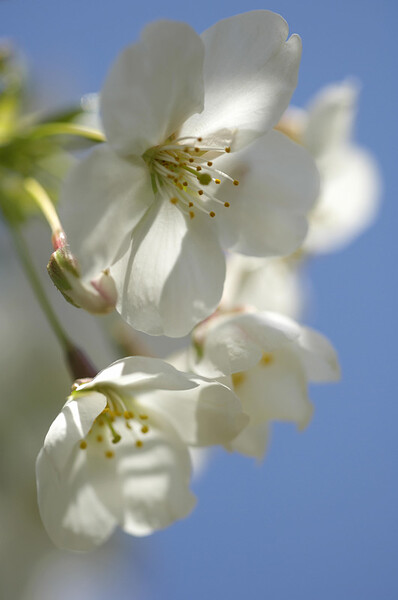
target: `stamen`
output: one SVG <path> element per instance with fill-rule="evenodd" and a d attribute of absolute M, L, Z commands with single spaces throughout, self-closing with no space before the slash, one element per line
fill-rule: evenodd
<path fill-rule="evenodd" d="M 110 459 L 114 457 L 114 452 L 110 450 L 109 450 L 105 452 L 105 457 Z"/>
<path fill-rule="evenodd" d="M 118 443 L 121 439 L 121 437 L 116 431 L 112 423 L 114 420 L 114 418 L 112 414 L 110 417 L 106 416 L 107 424 L 112 434 L 112 443 L 114 444 Z"/>
<path fill-rule="evenodd" d="M 212 216 L 212 218 L 216 216 L 216 213 L 213 211 L 212 210 L 209 214 L 211 218 Z"/>
<path fill-rule="evenodd" d="M 84 440 L 82 440 L 79 445 L 82 450 L 86 449 L 87 447 L 87 442 Z"/>
<path fill-rule="evenodd" d="M 137 440 L 136 443 L 136 447 L 141 447 L 143 446 L 143 442 L 141 440 Z"/>
<path fill-rule="evenodd" d="M 144 425 L 141 429 L 141 432 L 145 434 L 145 432 L 146 434 L 149 430 L 148 426 Z"/>
<path fill-rule="evenodd" d="M 212 179 L 210 175 L 211 174 L 205 173 L 198 175 L 197 178 L 200 184 L 203 185 L 208 185 L 211 181 Z"/>

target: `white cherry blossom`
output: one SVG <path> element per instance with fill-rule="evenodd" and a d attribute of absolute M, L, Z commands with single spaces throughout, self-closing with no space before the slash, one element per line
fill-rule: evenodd
<path fill-rule="evenodd" d="M 228 310 L 238 307 L 251 306 L 261 311 L 266 310 L 283 314 L 297 319 L 302 312 L 305 300 L 306 285 L 302 280 L 303 276 L 297 269 L 297 261 L 294 256 L 287 258 L 268 258 L 252 257 L 236 254 L 232 254 L 227 257 L 227 268 L 226 277 L 222 299 L 220 305 L 223 309 Z"/>
<path fill-rule="evenodd" d="M 309 232 L 304 244 L 304 250 L 310 253 L 324 253 L 337 250 L 347 245 L 373 222 L 378 211 L 381 185 L 378 167 L 372 155 L 353 140 L 353 134 L 358 102 L 358 85 L 352 80 L 345 81 L 327 86 L 318 93 L 306 111 L 295 109 L 289 109 L 278 127 L 307 149 L 315 159 L 321 176 L 321 191 L 315 207 L 310 216 L 310 225 Z"/>
<path fill-rule="evenodd" d="M 318 332 L 298 324 L 287 317 L 269 312 L 235 311 L 214 316 L 193 331 L 194 347 L 190 353 L 189 365 L 199 373 L 219 377 L 232 388 L 241 401 L 243 411 L 249 415 L 250 422 L 237 437 L 225 444 L 227 449 L 258 458 L 264 455 L 268 441 L 270 421 L 291 421 L 302 430 L 312 417 L 313 408 L 308 396 L 308 383 L 337 381 L 340 374 L 336 353 L 328 340 Z"/>
<path fill-rule="evenodd" d="M 221 297 L 225 273 L 224 248 L 255 256 L 278 255 L 291 253 L 303 242 L 307 229 L 306 213 L 311 209 L 318 192 L 318 174 L 308 153 L 273 129 L 286 108 L 296 84 L 301 51 L 301 39 L 294 34 L 287 41 L 288 26 L 280 16 L 268 11 L 254 11 L 222 20 L 199 36 L 186 24 L 168 21 L 155 22 L 145 29 L 139 42 L 127 48 L 117 59 L 108 76 L 101 94 L 101 112 L 107 142 L 98 147 L 76 167 L 65 186 L 63 196 L 64 220 L 73 253 L 78 256 L 84 277 L 91 278 L 110 266 L 118 291 L 118 311 L 135 328 L 157 335 L 181 336 L 214 311 Z"/>
<path fill-rule="evenodd" d="M 77 385 L 61 411 L 50 427 L 37 460 L 37 477 L 39 509 L 46 530 L 56 545 L 62 548 L 86 551 L 105 541 L 118 525 L 127 533 L 137 536 L 144 536 L 187 516 L 197 502 L 189 489 L 191 466 L 188 445 L 196 446 L 225 443 L 237 435 L 249 419 L 241 411 L 238 399 L 226 386 L 191 374 L 182 373 L 158 359 L 133 357 L 116 361 L 97 375 L 93 380 Z"/>

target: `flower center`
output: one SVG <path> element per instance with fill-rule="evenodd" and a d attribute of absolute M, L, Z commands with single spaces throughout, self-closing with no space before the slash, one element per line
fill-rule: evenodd
<path fill-rule="evenodd" d="M 143 156 L 150 170 L 154 193 L 160 192 L 166 199 L 179 208 L 192 219 L 197 211 L 204 212 L 213 218 L 217 215 L 214 209 L 217 204 L 227 208 L 231 206 L 229 202 L 219 200 L 215 193 L 215 186 L 220 185 L 223 180 L 227 180 L 235 186 L 239 186 L 239 181 L 231 177 L 226 173 L 216 168 L 213 164 L 214 159 L 231 151 L 230 147 L 218 147 L 205 145 L 202 138 L 185 137 L 176 139 L 172 135 L 165 144 L 154 147 L 145 152 Z"/>
<path fill-rule="evenodd" d="M 81 440 L 79 446 L 82 451 L 88 449 L 92 451 L 99 452 L 109 459 L 113 458 L 115 454 L 115 447 L 121 440 L 125 436 L 133 437 L 134 444 L 137 448 L 141 448 L 144 444 L 143 437 L 150 432 L 150 428 L 148 424 L 149 418 L 147 414 L 137 411 L 132 398 L 121 398 L 112 391 L 107 390 L 106 395 L 108 399 L 107 405 L 100 415 L 96 418 L 89 432 L 84 439 Z"/>

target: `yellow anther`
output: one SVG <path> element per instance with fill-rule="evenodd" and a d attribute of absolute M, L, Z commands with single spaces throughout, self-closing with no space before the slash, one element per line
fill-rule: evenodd
<path fill-rule="evenodd" d="M 87 447 L 87 442 L 84 440 L 82 440 L 79 445 L 81 449 L 86 449 Z"/>
<path fill-rule="evenodd" d="M 231 152 L 231 148 L 228 146 L 229 147 L 225 147 L 225 151 L 226 153 L 230 153 Z"/>
<path fill-rule="evenodd" d="M 205 194 L 204 193 L 203 190 L 198 190 L 198 194 L 201 195 Z"/>
<path fill-rule="evenodd" d="M 189 215 L 192 220 L 195 216 L 195 213 L 192 211 L 191 212 L 190 210 Z"/>
<path fill-rule="evenodd" d="M 246 378 L 246 374 L 243 372 L 236 372 L 238 373 L 233 373 L 231 377 L 234 388 L 236 388 L 240 386 L 245 380 Z"/>
<path fill-rule="evenodd" d="M 220 179 L 216 179 L 213 181 L 217 184 L 220 184 L 221 183 Z"/>
<path fill-rule="evenodd" d="M 132 428 L 129 422 L 126 422 L 125 424 L 126 428 L 127 428 L 131 430 Z"/>
<path fill-rule="evenodd" d="M 196 169 L 198 172 L 202 170 L 202 167 L 201 166 L 197 166 Z"/>
<path fill-rule="evenodd" d="M 100 427 L 103 427 L 104 425 L 104 421 L 100 419 L 97 421 L 97 422 Z"/>
<path fill-rule="evenodd" d="M 212 216 L 212 218 L 216 216 L 216 213 L 213 211 L 212 210 L 209 214 L 211 218 Z"/>
<path fill-rule="evenodd" d="M 227 207 L 231 206 L 230 205 L 230 203 L 228 202 L 224 202 L 224 206 Z"/>
<path fill-rule="evenodd" d="M 207 162 L 207 166 L 211 167 L 213 164 L 213 162 L 209 161 Z"/>
<path fill-rule="evenodd" d="M 194 162 L 194 158 L 190 157 L 192 158 L 189 158 L 189 162 L 192 163 Z"/>
<path fill-rule="evenodd" d="M 274 359 L 272 354 L 270 353 L 263 353 L 261 360 L 261 363 L 266 366 L 272 363 Z"/>
<path fill-rule="evenodd" d="M 148 426 L 144 425 L 145 426 L 142 426 L 141 431 L 143 434 L 144 432 L 144 434 L 148 432 L 149 430 Z"/>
<path fill-rule="evenodd" d="M 189 151 L 189 147 L 185 147 L 184 150 L 185 153 L 188 153 Z"/>
<path fill-rule="evenodd" d="M 190 201 L 188 205 L 190 207 L 194 206 L 194 203 Z"/>
<path fill-rule="evenodd" d="M 200 148 L 196 147 L 195 146 L 194 150 L 197 154 L 198 153 L 200 152 Z"/>
<path fill-rule="evenodd" d="M 110 408 L 108 406 L 104 408 L 103 413 L 107 413 L 110 412 Z"/>
<path fill-rule="evenodd" d="M 234 180 L 233 183 L 236 187 L 237 186 L 239 185 L 239 181 L 238 180 Z"/>
<path fill-rule="evenodd" d="M 110 459 L 114 457 L 114 452 L 110 450 L 109 450 L 105 452 L 105 457 Z"/>
<path fill-rule="evenodd" d="M 144 420 L 148 419 L 148 415 L 142 414 L 138 416 L 140 417 L 139 418 L 143 420 Z"/>
<path fill-rule="evenodd" d="M 202 137 L 198 137 L 197 140 L 198 142 L 202 142 L 203 137 L 202 139 Z"/>
<path fill-rule="evenodd" d="M 188 186 L 188 182 L 184 181 L 183 184 L 183 186 L 187 187 Z"/>
<path fill-rule="evenodd" d="M 136 447 L 141 447 L 143 446 L 143 442 L 141 440 L 137 440 L 136 443 Z"/>
<path fill-rule="evenodd" d="M 100 435 L 99 434 L 96 438 L 98 442 L 102 442 L 103 441 L 103 437 Z"/>

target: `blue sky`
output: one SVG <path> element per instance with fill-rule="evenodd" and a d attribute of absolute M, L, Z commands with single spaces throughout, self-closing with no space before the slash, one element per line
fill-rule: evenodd
<path fill-rule="evenodd" d="M 208 471 L 194 486 L 200 501 L 192 517 L 149 539 L 135 541 L 123 536 L 121 542 L 126 551 L 126 568 L 120 569 L 117 590 L 120 600 L 130 598 L 129 557 L 141 553 L 143 585 L 148 599 L 193 600 L 223 596 L 236 600 L 250 595 L 275 600 L 395 599 L 398 595 L 398 571 L 395 564 L 398 548 L 398 408 L 396 366 L 397 332 L 396 328 L 397 284 L 396 278 L 397 178 L 396 158 L 397 132 L 396 26 L 398 6 L 393 0 L 372 3 L 368 0 L 303 1 L 274 1 L 269 4 L 230 2 L 132 2 L 128 0 L 70 0 L 66 3 L 52 0 L 1 0 L 0 19 L 2 31 L 24 51 L 31 68 L 49 94 L 47 102 L 77 99 L 81 94 L 98 90 L 112 61 L 123 46 L 135 40 L 145 23 L 162 17 L 187 21 L 199 32 L 221 18 L 255 8 L 268 8 L 285 16 L 291 31 L 301 34 L 304 50 L 295 104 L 304 105 L 321 86 L 353 75 L 363 84 L 355 138 L 376 156 L 382 172 L 384 192 L 381 213 L 375 225 L 344 251 L 314 260 L 308 271 L 314 287 L 314 308 L 310 322 L 330 337 L 339 352 L 343 370 L 343 382 L 332 386 L 314 386 L 311 393 L 316 409 L 312 423 L 302 435 L 287 425 L 274 426 L 270 450 L 263 464 L 217 451 Z"/>

